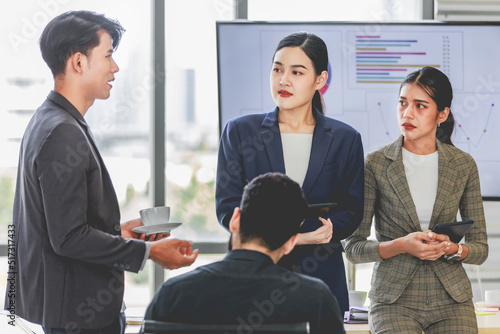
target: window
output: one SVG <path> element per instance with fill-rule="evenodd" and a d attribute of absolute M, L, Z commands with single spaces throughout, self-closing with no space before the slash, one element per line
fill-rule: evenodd
<path fill-rule="evenodd" d="M 167 82 L 166 105 L 166 147 L 167 165 L 166 169 L 167 187 L 166 203 L 171 207 L 172 219 L 180 221 L 184 224 L 172 233 L 177 236 L 198 241 L 227 241 L 228 234 L 218 223 L 215 213 L 215 177 L 217 153 L 219 137 L 218 121 L 216 37 L 215 20 L 233 19 L 232 1 L 209 1 L 199 0 L 179 1 L 171 0 L 166 2 L 166 54 Z"/>
<path fill-rule="evenodd" d="M 318 0 L 301 1 L 297 0 L 287 1 L 285 7 L 281 1 L 255 0 L 248 0 L 248 19 L 253 20 L 276 21 L 370 21 L 374 22 L 381 21 L 401 20 L 412 21 L 422 19 L 422 0 L 401 1 L 387 0 L 362 0 L 340 1 Z"/>

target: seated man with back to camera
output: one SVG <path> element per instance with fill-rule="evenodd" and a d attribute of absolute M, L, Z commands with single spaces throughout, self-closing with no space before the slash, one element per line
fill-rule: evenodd
<path fill-rule="evenodd" d="M 299 185 L 283 174 L 269 173 L 257 177 L 245 187 L 240 206 L 235 209 L 230 224 L 230 228 L 233 248 L 222 261 L 203 266 L 183 275 L 167 280 L 156 294 L 146 312 L 145 319 L 150 320 L 199 324 L 239 324 L 244 333 L 263 324 L 310 322 L 311 333 L 345 333 L 340 309 L 336 300 L 325 283 L 318 279 L 295 273 L 276 265 L 280 258 L 294 248 L 300 227 L 307 213 L 307 204 Z"/>

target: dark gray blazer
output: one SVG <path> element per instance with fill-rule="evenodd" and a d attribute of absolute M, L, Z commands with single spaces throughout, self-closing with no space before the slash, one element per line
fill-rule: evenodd
<path fill-rule="evenodd" d="M 392 240 L 421 230 L 420 223 L 407 181 L 401 153 L 403 140 L 401 135 L 395 142 L 367 155 L 365 162 L 365 207 L 363 220 L 359 228 L 346 241 L 346 256 L 352 263 L 358 263 L 375 261 L 369 297 L 376 302 L 392 303 L 400 296 L 412 278 L 415 270 L 425 262 L 410 254 L 401 254 L 385 260 L 380 257 L 377 246 L 380 242 Z M 432 229 L 437 223 L 447 223 L 455 221 L 459 210 L 463 220 L 474 220 L 473 226 L 465 236 L 465 243 L 469 249 L 469 255 L 462 261 L 443 261 L 439 259 L 435 261 L 427 261 L 427 265 L 432 269 L 446 290 L 455 301 L 459 303 L 472 299 L 471 285 L 462 263 L 481 264 L 487 259 L 488 251 L 486 228 L 477 165 L 471 156 L 455 147 L 436 140 L 438 151 L 438 189 L 429 227 Z M 368 240 L 373 217 L 375 217 L 376 240 Z"/>
<path fill-rule="evenodd" d="M 145 256 L 145 245 L 144 241 L 121 238 L 119 207 L 114 189 L 108 173 L 83 117 L 73 105 L 60 94 L 51 92 L 44 103 L 38 109 L 27 126 L 21 146 L 13 216 L 15 239 L 16 264 L 8 270 L 15 273 L 15 293 L 6 294 L 5 309 L 14 306 L 16 314 L 32 322 L 41 324 L 46 327 L 71 329 L 84 328 L 101 328 L 111 323 L 119 314 L 123 297 L 123 270 L 138 272 Z"/>

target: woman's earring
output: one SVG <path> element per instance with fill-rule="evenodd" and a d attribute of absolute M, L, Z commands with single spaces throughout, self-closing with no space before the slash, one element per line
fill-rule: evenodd
<path fill-rule="evenodd" d="M 441 123 L 439 122 L 438 122 L 438 126 L 439 128 Z"/>

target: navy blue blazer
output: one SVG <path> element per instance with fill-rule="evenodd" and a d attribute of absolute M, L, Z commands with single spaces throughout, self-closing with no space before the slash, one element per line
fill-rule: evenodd
<path fill-rule="evenodd" d="M 357 131 L 345 123 L 326 117 L 313 107 L 313 113 L 316 120 L 308 169 L 302 188 L 308 203 L 336 202 L 337 206 L 329 215 L 333 224 L 333 236 L 331 242 L 325 245 L 297 246 L 290 256 L 285 257 L 281 263 L 287 267 L 323 279 L 337 298 L 342 309 L 348 307 L 347 291 L 344 268 L 341 254 L 343 250 L 340 241 L 351 235 L 360 224 L 363 213 L 364 185 L 364 161 L 361 137 Z M 282 145 L 278 121 L 278 107 L 266 114 L 258 114 L 246 115 L 229 121 L 224 128 L 221 138 L 218 157 L 216 188 L 216 210 L 219 221 L 227 230 L 234 208 L 239 206 L 245 184 L 257 176 L 269 172 L 278 172 L 286 174 Z M 318 220 L 310 218 L 305 220 L 301 232 L 314 231 L 319 225 Z M 338 295 L 334 290 L 340 290 Z"/>

